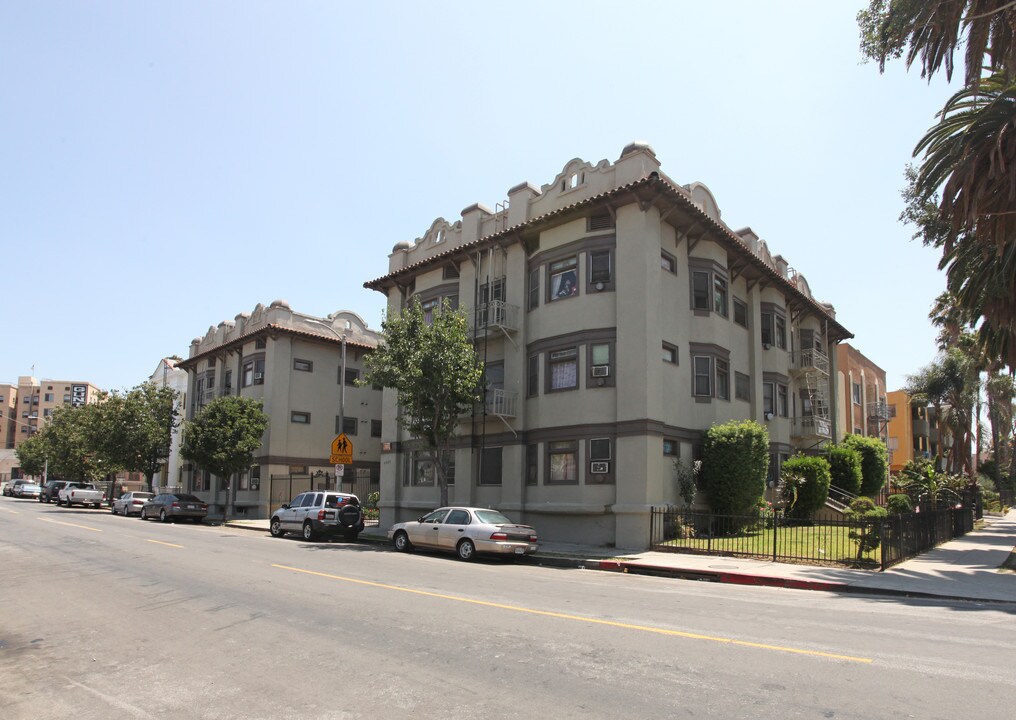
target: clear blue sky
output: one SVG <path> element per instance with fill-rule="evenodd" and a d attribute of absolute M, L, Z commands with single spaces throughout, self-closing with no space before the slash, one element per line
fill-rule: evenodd
<path fill-rule="evenodd" d="M 548 183 L 571 158 L 614 161 L 628 141 L 648 140 L 674 181 L 709 185 L 731 227 L 750 226 L 807 278 L 816 296 L 835 305 L 841 322 L 856 335 L 854 345 L 887 371 L 891 389 L 933 358 L 935 342 L 926 312 L 943 285 L 935 253 L 910 240 L 911 230 L 898 223 L 903 170 L 917 141 L 950 92 L 944 82 L 927 83 L 897 62 L 880 76 L 876 66 L 861 63 L 855 14 L 866 2 L 683 2 L 345 3 L 324 1 L 36 1 L 0 3 L 0 218 L 6 306 L 0 331 L 0 382 L 34 372 L 40 378 L 88 380 L 106 389 L 130 387 L 146 379 L 163 355 L 187 355 L 190 340 L 224 319 L 281 297 L 297 310 L 318 315 L 349 308 L 379 328 L 384 298 L 361 284 L 387 272 L 387 256 L 395 242 L 419 238 L 439 215 L 453 222 L 474 201 L 493 207 L 518 182 Z"/>

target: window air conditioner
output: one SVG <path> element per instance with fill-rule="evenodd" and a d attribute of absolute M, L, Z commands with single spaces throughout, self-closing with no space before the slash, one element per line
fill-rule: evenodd
<path fill-rule="evenodd" d="M 259 373 L 257 372 L 253 374 L 253 379 L 256 380 L 254 381 L 263 380 L 263 373 Z"/>
<path fill-rule="evenodd" d="M 609 462 L 590 462 L 590 472 L 593 474 L 607 474 L 609 471 Z"/>
<path fill-rule="evenodd" d="M 592 367 L 592 376 L 595 377 L 600 377 L 600 378 L 609 376 L 609 365 L 596 365 Z"/>

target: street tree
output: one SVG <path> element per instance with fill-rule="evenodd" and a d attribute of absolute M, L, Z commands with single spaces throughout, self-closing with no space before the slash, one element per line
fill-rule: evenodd
<path fill-rule="evenodd" d="M 44 473 L 46 466 L 46 451 L 44 439 L 41 434 L 35 433 L 20 443 L 15 451 L 16 456 L 23 474 L 34 477 Z"/>
<path fill-rule="evenodd" d="M 268 427 L 269 419 L 260 401 L 238 396 L 223 396 L 210 401 L 194 419 L 184 425 L 181 455 L 184 459 L 210 472 L 218 478 L 226 481 L 235 490 L 235 485 L 229 481 L 234 474 L 248 470 L 254 463 L 254 452 L 260 448 L 264 434 Z M 227 520 L 230 499 L 228 495 L 224 504 L 223 523 Z"/>
<path fill-rule="evenodd" d="M 158 472 L 170 455 L 172 432 L 179 424 L 179 413 L 176 406 L 176 391 L 167 387 L 159 387 L 149 381 L 123 393 L 114 391 L 105 401 L 97 406 L 98 421 L 95 426 L 96 432 L 93 442 L 107 457 L 112 459 L 126 471 L 144 473 L 148 489 L 152 491 L 154 474 Z"/>
<path fill-rule="evenodd" d="M 123 469 L 114 458 L 109 457 L 94 442 L 95 437 L 101 432 L 100 403 L 91 403 L 78 407 L 65 407 L 56 409 L 49 422 L 40 433 L 44 447 L 50 473 L 67 480 L 77 480 L 82 479 L 94 482 L 101 481 L 109 475 Z"/>
<path fill-rule="evenodd" d="M 962 85 L 938 114 L 938 120 L 918 143 L 913 154 L 922 161 L 908 176 L 906 221 L 913 203 L 921 209 L 918 229 L 925 244 L 942 250 L 939 267 L 946 272 L 947 287 L 977 330 L 977 340 L 986 354 L 1000 359 L 1012 371 L 1016 371 L 1016 176 L 1012 172 L 1016 157 L 1016 3 L 1008 0 L 871 0 L 869 7 L 858 14 L 862 55 L 877 62 L 883 72 L 887 61 L 904 56 L 907 67 L 916 63 L 927 80 L 942 71 L 952 79 L 955 53 L 963 47 L 965 70 Z"/>
<path fill-rule="evenodd" d="M 382 323 L 383 342 L 379 348 L 365 358 L 366 371 L 364 383 L 396 389 L 399 406 L 398 423 L 422 444 L 421 453 L 433 462 L 442 507 L 448 503 L 448 470 L 452 439 L 463 416 L 482 398 L 480 388 L 483 375 L 483 365 L 469 337 L 466 318 L 462 310 L 452 309 L 446 299 L 439 311 L 426 316 L 419 302 L 414 300 L 401 313 L 389 315 Z"/>

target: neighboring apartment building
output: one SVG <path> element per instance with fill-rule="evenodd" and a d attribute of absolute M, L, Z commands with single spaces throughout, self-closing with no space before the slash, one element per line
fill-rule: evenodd
<path fill-rule="evenodd" d="M 57 408 L 68 406 L 76 407 L 97 401 L 102 390 L 86 381 L 68 380 L 40 380 L 31 376 L 21 376 L 18 380 L 18 394 L 16 412 L 18 423 L 14 446 L 18 445 L 45 425 Z"/>
<path fill-rule="evenodd" d="M 0 450 L 7 450 L 14 449 L 18 426 L 17 415 L 17 385 L 6 383 L 0 383 Z"/>
<path fill-rule="evenodd" d="M 179 450 L 182 434 L 182 422 L 186 416 L 187 400 L 187 385 L 188 375 L 186 371 L 178 367 L 181 358 L 175 357 L 168 357 L 162 359 L 148 381 L 159 387 L 168 387 L 177 393 L 176 402 L 179 424 L 172 432 L 170 455 L 163 467 L 153 478 L 153 487 L 179 487 L 183 485 L 182 470 L 180 461 Z"/>
<path fill-rule="evenodd" d="M 850 434 L 879 438 L 885 442 L 888 436 L 889 408 L 887 400 L 886 372 L 848 343 L 841 343 L 837 348 L 837 389 L 840 412 L 836 442 L 841 441 L 845 435 Z"/>
<path fill-rule="evenodd" d="M 225 395 L 236 395 L 261 400 L 270 422 L 253 467 L 230 484 L 225 478 L 214 478 L 207 472 L 183 463 L 184 489 L 206 499 L 215 515 L 228 506 L 230 515 L 244 514 L 250 517 L 267 517 L 273 509 L 290 500 L 290 480 L 297 475 L 307 490 L 308 477 L 335 472 L 329 461 L 332 441 L 343 431 L 354 445 L 353 464 L 344 466 L 343 481 L 378 479 L 382 430 L 381 390 L 356 384 L 363 374 L 363 358 L 378 346 L 378 337 L 356 313 L 342 311 L 320 318 L 292 311 L 287 303 L 278 299 L 266 308 L 259 303 L 251 313 L 244 312 L 209 329 L 204 337 L 192 340 L 189 357 L 176 365 L 188 373 L 186 419 L 193 419 L 211 399 Z"/>
<path fill-rule="evenodd" d="M 654 151 L 646 144 L 627 145 L 617 163 L 570 161 L 553 181 L 539 189 L 525 182 L 509 190 L 507 203 L 492 211 L 478 204 L 467 207 L 454 225 L 439 217 L 416 243 L 399 242 L 389 257 L 389 273 L 364 285 L 387 295 L 388 313 L 397 313 L 415 298 L 432 312 L 444 297 L 466 307 L 478 349 L 486 363 L 486 400 L 461 426 L 455 453 L 451 503 L 497 507 L 536 526 L 544 539 L 635 547 L 648 545 L 651 506 L 679 503 L 674 462 L 698 457 L 703 431 L 713 424 L 737 419 L 755 419 L 769 428 L 772 474 L 796 450 L 810 451 L 836 436 L 835 344 L 852 336 L 837 320 L 832 306 L 815 300 L 806 281 L 749 228 L 734 231 L 722 221 L 712 193 L 700 182 L 681 187 L 662 173 Z M 382 526 L 420 514 L 438 500 L 433 470 L 396 423 L 397 406 L 394 391 L 385 389 L 381 491 Z"/>
<path fill-rule="evenodd" d="M 889 452 L 890 472 L 899 472 L 909 462 L 915 459 L 935 459 L 940 453 L 940 431 L 936 408 L 914 400 L 903 390 L 889 392 L 888 399 L 890 420 L 888 426 L 888 439 L 887 444 Z M 951 437 L 948 433 L 944 440 L 946 445 L 951 445 Z"/>

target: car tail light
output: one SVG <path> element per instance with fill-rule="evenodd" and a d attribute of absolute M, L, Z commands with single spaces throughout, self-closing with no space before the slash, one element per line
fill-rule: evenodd
<path fill-rule="evenodd" d="M 531 534 L 529 537 L 529 542 L 533 543 L 537 542 L 538 538 L 536 534 Z"/>
<path fill-rule="evenodd" d="M 509 539 L 506 533 L 498 531 L 491 534 L 490 539 L 495 540 L 503 541 Z"/>
<path fill-rule="evenodd" d="M 325 510 L 321 510 L 320 509 L 317 515 L 317 519 L 322 522 L 325 518 Z"/>
<path fill-rule="evenodd" d="M 171 505 L 171 507 L 175 508 L 179 508 L 180 506 L 181 505 L 177 502 L 173 502 Z"/>
<path fill-rule="evenodd" d="M 202 504 L 201 507 L 202 510 L 206 510 L 208 509 L 208 505 L 206 504 Z"/>

